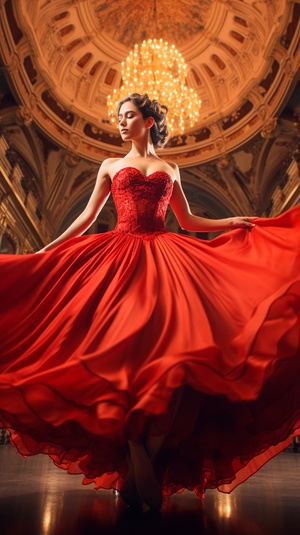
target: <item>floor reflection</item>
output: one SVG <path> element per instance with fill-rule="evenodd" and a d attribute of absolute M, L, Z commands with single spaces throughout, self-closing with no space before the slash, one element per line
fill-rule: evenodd
<path fill-rule="evenodd" d="M 67 474 L 53 466 L 47 457 L 41 456 L 25 460 L 16 455 L 11 446 L 2 446 L 0 450 L 0 529 L 2 535 L 149 535 L 175 534 L 198 535 L 286 535 L 291 531 L 300 526 L 299 500 L 300 496 L 300 454 L 283 453 L 272 461 L 246 482 L 229 495 L 222 494 L 216 491 L 208 491 L 204 501 L 200 501 L 194 494 L 187 492 L 165 500 L 161 512 L 126 508 L 118 494 L 104 491 L 95 491 L 90 487 L 81 487 L 81 479 Z"/>

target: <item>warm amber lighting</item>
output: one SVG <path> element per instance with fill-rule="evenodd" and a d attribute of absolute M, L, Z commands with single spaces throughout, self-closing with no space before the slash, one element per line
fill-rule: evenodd
<path fill-rule="evenodd" d="M 108 97 L 108 107 L 109 115 L 114 118 L 118 101 L 132 93 L 148 94 L 150 98 L 158 100 L 160 104 L 168 106 L 168 124 L 171 135 L 183 133 L 186 127 L 192 127 L 198 122 L 201 103 L 195 91 L 186 86 L 187 66 L 182 56 L 173 45 L 169 46 L 169 44 L 161 39 L 150 39 L 140 44 L 135 44 L 126 61 L 122 63 L 122 85 L 119 90 L 114 90 L 113 94 Z"/>

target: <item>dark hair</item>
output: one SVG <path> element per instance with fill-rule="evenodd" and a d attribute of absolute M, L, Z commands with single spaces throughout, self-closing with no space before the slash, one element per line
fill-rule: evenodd
<path fill-rule="evenodd" d="M 149 99 L 148 94 L 141 95 L 137 93 L 133 93 L 120 101 L 117 108 L 118 116 L 121 107 L 125 102 L 132 101 L 142 114 L 143 118 L 153 117 L 154 122 L 150 130 L 151 137 L 154 147 L 158 148 L 163 147 L 167 139 L 168 135 L 168 131 L 166 121 L 166 117 L 168 109 L 165 105 L 160 105 L 158 101 Z"/>

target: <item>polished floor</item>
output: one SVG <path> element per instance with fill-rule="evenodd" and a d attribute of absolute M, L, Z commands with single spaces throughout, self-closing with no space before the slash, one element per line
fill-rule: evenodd
<path fill-rule="evenodd" d="M 287 535 L 300 532 L 300 453 L 284 452 L 271 461 L 256 474 L 229 495 L 210 490 L 206 494 L 205 500 L 201 501 L 192 493 L 188 492 L 165 499 L 161 512 L 141 511 L 131 510 L 125 507 L 119 495 L 106 491 L 95 491 L 89 486 L 81 486 L 81 476 L 72 476 L 55 467 L 48 457 L 41 455 L 23 460 L 10 445 L 2 445 L 0 451 L 0 535 L 162 535 L 256 535 Z"/>

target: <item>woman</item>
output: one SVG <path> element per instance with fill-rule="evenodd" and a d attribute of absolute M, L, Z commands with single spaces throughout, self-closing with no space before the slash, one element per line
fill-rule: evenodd
<path fill-rule="evenodd" d="M 154 148 L 162 145 L 167 137 L 166 110 L 145 95 L 134 94 L 120 102 L 118 110 L 119 128 L 123 140 L 133 143 L 130 152 L 123 158 L 107 159 L 100 167 L 94 191 L 84 211 L 65 232 L 36 255 L 1 258 L 0 275 L 6 282 L 0 293 L 3 306 L 0 379 L 0 418 L 3 426 L 11 429 L 13 443 L 24 456 L 47 452 L 57 465 L 73 473 L 84 473 L 84 483 L 96 482 L 96 488 L 117 488 L 128 505 L 145 504 L 153 508 L 161 508 L 162 496 L 188 488 L 201 496 L 207 487 L 229 492 L 253 473 L 264 463 L 287 446 L 300 427 L 300 361 L 299 342 L 300 272 L 299 207 L 275 219 L 240 217 L 210 220 L 192 215 L 182 190 L 177 165 L 158 158 Z M 116 205 L 119 220 L 114 231 L 99 235 L 81 236 L 95 219 L 111 191 Z M 234 230 L 209 242 L 165 232 L 165 215 L 169 202 L 182 228 L 193 231 Z M 11 295 L 17 291 L 17 305 L 11 302 Z"/>

